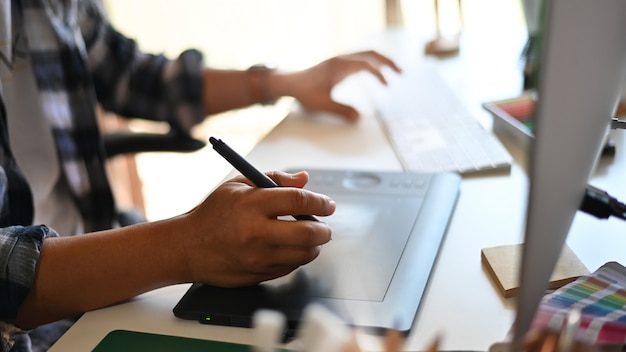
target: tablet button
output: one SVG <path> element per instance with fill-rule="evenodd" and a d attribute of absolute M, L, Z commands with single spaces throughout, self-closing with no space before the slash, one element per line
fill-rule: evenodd
<path fill-rule="evenodd" d="M 344 178 L 343 183 L 344 187 L 352 189 L 358 189 L 375 187 L 381 183 L 381 178 L 373 174 L 367 173 L 350 173 Z"/>

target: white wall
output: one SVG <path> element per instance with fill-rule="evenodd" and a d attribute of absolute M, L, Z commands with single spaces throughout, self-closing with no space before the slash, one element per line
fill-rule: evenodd
<path fill-rule="evenodd" d="M 243 68 L 259 62 L 274 63 L 289 67 L 308 65 L 325 58 L 346 51 L 367 33 L 381 30 L 385 25 L 384 0 L 336 0 L 330 1 L 312 0 L 105 0 L 112 22 L 127 35 L 138 40 L 143 50 L 154 52 L 163 52 L 169 56 L 177 55 L 181 50 L 192 47 L 203 50 L 208 65 L 226 68 Z"/>

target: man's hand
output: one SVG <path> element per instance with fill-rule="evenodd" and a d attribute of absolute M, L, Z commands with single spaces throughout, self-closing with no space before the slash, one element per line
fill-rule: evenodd
<path fill-rule="evenodd" d="M 401 69 L 390 59 L 375 51 L 366 51 L 338 56 L 331 58 L 305 70 L 289 74 L 288 95 L 295 97 L 308 110 L 330 112 L 341 116 L 352 122 L 357 121 L 359 117 L 358 113 L 353 107 L 334 101 L 331 96 L 331 92 L 334 86 L 352 74 L 363 71 L 367 71 L 373 75 L 383 84 L 388 84 L 381 71 L 382 67 L 387 66 L 399 73 Z"/>
<path fill-rule="evenodd" d="M 308 174 L 304 173 L 290 174 L 278 172 L 268 174 L 275 182 L 284 187 L 272 188 L 259 188 L 254 186 L 244 177 L 237 177 L 221 185 L 198 207 L 184 216 L 189 218 L 181 223 L 188 228 L 180 232 L 188 234 L 179 239 L 186 242 L 185 247 L 190 281 L 207 283 L 220 286 L 239 286 L 253 284 L 285 275 L 302 265 L 313 260 L 320 254 L 321 246 L 331 240 L 331 229 L 325 222 L 284 220 L 277 217 L 300 214 L 309 214 L 319 216 L 330 216 L 335 210 L 335 202 L 326 196 L 302 189 L 308 180 Z"/>

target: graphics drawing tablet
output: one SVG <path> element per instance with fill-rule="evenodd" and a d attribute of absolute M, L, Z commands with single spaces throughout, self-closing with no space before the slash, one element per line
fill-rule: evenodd
<path fill-rule="evenodd" d="M 261 309 L 279 310 L 287 317 L 288 334 L 295 332 L 304 307 L 312 301 L 323 304 L 350 325 L 374 330 L 390 328 L 408 332 L 412 326 L 459 195 L 460 175 L 453 173 L 421 173 L 333 170 L 308 170 L 311 179 L 305 188 L 328 195 L 336 201 L 337 207 L 335 214 L 319 219 L 328 223 L 333 231 L 332 241 L 323 246 L 319 257 L 286 276 L 249 287 L 237 288 L 220 288 L 203 284 L 193 284 L 173 309 L 175 317 L 209 324 L 243 327 L 251 327 L 254 311 Z"/>

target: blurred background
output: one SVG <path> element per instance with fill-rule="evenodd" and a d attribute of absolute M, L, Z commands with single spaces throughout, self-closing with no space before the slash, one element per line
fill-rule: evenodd
<path fill-rule="evenodd" d="M 195 48 L 203 52 L 206 64 L 216 68 L 244 69 L 254 64 L 263 63 L 286 69 L 305 68 L 332 56 L 368 48 L 368 38 L 398 27 L 424 40 L 416 40 L 416 47 L 435 37 L 437 30 L 434 0 L 175 0 L 103 0 L 111 21 L 118 30 L 137 41 L 143 51 L 175 57 L 184 49 Z M 144 153 L 128 157 L 116 157 L 110 165 L 118 203 L 141 208 L 150 220 L 166 218 L 188 211 L 206 196 L 229 173 L 232 168 L 207 146 L 199 151 L 187 154 L 169 153 Z M 496 50 L 511 43 L 518 46 L 526 34 L 521 2 L 517 0 L 439 0 L 439 29 L 442 34 L 457 35 L 462 29 L 461 40 L 479 38 L 487 50 Z M 253 107 L 212 117 L 194 130 L 194 135 L 203 140 L 212 135 L 223 139 L 244 155 L 284 117 L 291 105 L 279 103 L 276 107 Z M 106 125 L 136 130 L 157 130 L 164 127 L 132 120 L 130 124 L 115 122 Z"/>

